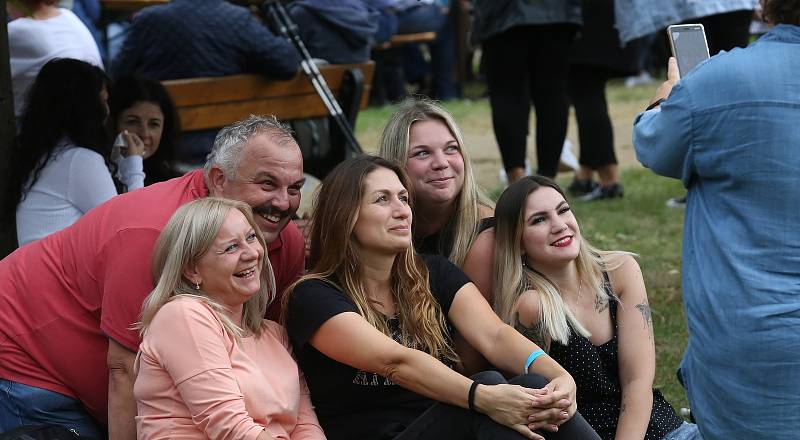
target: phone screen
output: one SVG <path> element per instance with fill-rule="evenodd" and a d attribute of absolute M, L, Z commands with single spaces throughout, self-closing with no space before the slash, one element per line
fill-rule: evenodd
<path fill-rule="evenodd" d="M 677 60 L 680 74 L 683 77 L 701 62 L 709 58 L 709 54 L 704 32 L 703 27 L 699 25 L 687 25 L 670 27 L 670 36 L 673 53 Z"/>

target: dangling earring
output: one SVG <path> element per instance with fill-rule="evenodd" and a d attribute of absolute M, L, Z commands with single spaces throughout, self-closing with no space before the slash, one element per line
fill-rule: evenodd
<path fill-rule="evenodd" d="M 198 283 L 194 283 L 194 290 L 200 290 L 201 284 L 201 282 L 196 282 Z"/>
<path fill-rule="evenodd" d="M 527 264 L 525 256 L 525 254 L 522 254 L 521 258 L 522 266 L 525 268 L 531 269 L 530 268 Z"/>

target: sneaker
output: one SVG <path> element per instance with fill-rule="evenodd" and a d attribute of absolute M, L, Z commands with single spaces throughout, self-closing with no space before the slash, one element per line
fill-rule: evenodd
<path fill-rule="evenodd" d="M 686 196 L 682 196 L 680 197 L 676 197 L 668 199 L 666 203 L 666 206 L 670 208 L 683 209 L 685 209 L 686 205 Z"/>
<path fill-rule="evenodd" d="M 508 186 L 508 178 L 505 169 L 501 168 L 498 173 L 498 177 L 500 181 L 504 186 Z M 525 162 L 525 176 L 529 176 L 533 174 L 531 165 L 530 161 L 526 157 Z"/>
<path fill-rule="evenodd" d="M 576 178 L 572 182 L 567 188 L 568 193 L 574 196 L 582 196 L 590 193 L 600 185 L 597 182 L 590 179 L 585 180 Z"/>
<path fill-rule="evenodd" d="M 607 199 L 622 198 L 624 194 L 624 190 L 621 184 L 616 183 L 607 187 L 599 185 L 591 192 L 579 198 L 580 201 L 586 202 Z"/>
<path fill-rule="evenodd" d="M 654 80 L 650 74 L 646 70 L 637 75 L 633 76 L 626 77 L 624 81 L 624 87 L 629 88 L 652 83 Z"/>
<path fill-rule="evenodd" d="M 558 171 L 564 172 L 565 171 L 574 171 L 578 170 L 580 166 L 579 161 L 575 155 L 572 151 L 572 143 L 569 139 L 565 139 L 562 148 L 559 165 Z"/>

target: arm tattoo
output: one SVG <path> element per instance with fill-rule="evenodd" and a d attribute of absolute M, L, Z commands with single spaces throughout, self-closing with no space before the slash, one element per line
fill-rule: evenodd
<path fill-rule="evenodd" d="M 641 312 L 644 322 L 644 326 L 645 330 L 648 330 L 648 334 L 652 339 L 652 318 L 650 306 L 645 302 L 635 305 L 635 307 Z"/>
<path fill-rule="evenodd" d="M 626 410 L 626 406 L 625 402 L 622 402 L 620 408 L 620 417 Z"/>
<path fill-rule="evenodd" d="M 545 335 L 543 323 L 540 321 L 530 327 L 525 326 L 520 323 L 518 325 L 518 329 L 522 335 L 526 337 L 540 347 L 540 348 L 545 349 Z"/>

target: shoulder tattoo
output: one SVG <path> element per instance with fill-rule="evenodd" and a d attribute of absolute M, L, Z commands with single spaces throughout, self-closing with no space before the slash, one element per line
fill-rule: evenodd
<path fill-rule="evenodd" d="M 598 313 L 602 313 L 608 308 L 609 304 L 609 299 L 607 298 L 602 298 L 598 296 L 595 296 L 595 309 Z"/>

